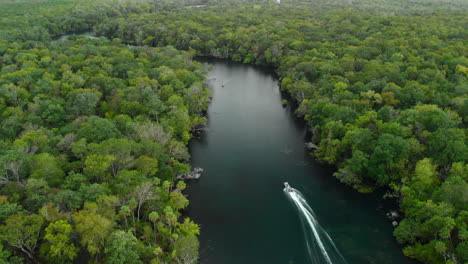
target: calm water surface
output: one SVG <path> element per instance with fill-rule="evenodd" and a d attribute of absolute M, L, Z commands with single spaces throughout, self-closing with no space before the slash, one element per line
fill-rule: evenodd
<path fill-rule="evenodd" d="M 392 224 L 384 217 L 386 209 L 381 206 L 383 202 L 378 195 L 362 195 L 338 182 L 332 175 L 333 170 L 320 165 L 308 155 L 304 145 L 307 139 L 305 126 L 294 114 L 291 106 L 283 107 L 277 79 L 271 71 L 251 66 L 222 61 L 212 60 L 213 68 L 209 74 L 209 86 L 213 91 L 213 100 L 208 110 L 209 131 L 199 139 L 193 139 L 190 145 L 193 166 L 205 168 L 205 172 L 201 179 L 188 187 L 190 203 L 188 215 L 201 225 L 201 263 L 206 264 L 268 264 L 309 263 L 300 221 L 296 211 L 283 192 L 283 182 L 287 181 L 304 194 L 322 226 L 329 234 L 338 248 L 350 264 L 376 263 L 411 263 L 402 254 L 392 235 Z"/>
<path fill-rule="evenodd" d="M 82 31 L 70 32 L 66 34 L 59 35 L 53 38 L 52 41 L 53 42 L 59 42 L 67 40 L 70 36 L 86 36 L 90 38 L 95 38 L 96 35 L 95 32 L 88 30 L 84 30 L 86 31 Z"/>

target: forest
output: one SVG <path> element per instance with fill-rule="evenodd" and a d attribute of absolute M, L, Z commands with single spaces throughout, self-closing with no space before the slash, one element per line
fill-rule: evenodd
<path fill-rule="evenodd" d="M 175 176 L 191 171 L 187 146 L 194 128 L 207 122 L 202 113 L 208 108 L 210 92 L 203 84 L 206 71 L 192 56 L 208 56 L 275 68 L 282 87 L 299 105 L 296 113 L 305 119 L 312 133 L 308 146 L 314 158 L 336 167 L 335 178 L 363 193 L 384 190 L 387 198 L 397 200 L 404 218 L 394 231 L 395 238 L 403 247 L 404 254 L 423 263 L 468 263 L 468 147 L 467 143 L 468 103 L 468 55 L 467 3 L 463 1 L 320 1 L 243 1 L 143 1 L 118 3 L 109 1 L 37 1 L 35 11 L 23 1 L 0 0 L 5 15 L 0 19 L 0 222 L 1 260 L 6 263 L 71 263 L 82 258 L 93 263 L 188 263 L 197 259 L 199 226 L 180 213 L 189 204 L 182 192 L 187 184 L 175 181 Z M 64 33 L 92 29 L 100 38 L 73 37 L 63 42 L 50 42 L 54 37 Z"/>
<path fill-rule="evenodd" d="M 192 61 L 190 54 L 168 47 L 161 48 L 141 47 L 130 48 L 116 40 L 78 38 L 70 41 L 38 44 L 3 43 L 0 74 L 1 100 L 0 182 L 1 186 L 0 207 L 0 239 L 2 243 L 1 263 L 69 263 L 88 260 L 93 263 L 182 263 L 185 258 L 197 258 L 199 227 L 188 218 L 180 219 L 181 211 L 189 204 L 182 192 L 187 184 L 175 181 L 174 176 L 189 172 L 187 143 L 191 136 L 191 129 L 207 121 L 199 114 L 207 108 L 209 91 L 203 85 L 205 73 L 200 63 Z"/>

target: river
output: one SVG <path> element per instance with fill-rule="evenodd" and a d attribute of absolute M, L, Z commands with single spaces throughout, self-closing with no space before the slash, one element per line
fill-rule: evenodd
<path fill-rule="evenodd" d="M 71 37 L 72 36 L 85 36 L 91 38 L 95 38 L 95 32 L 91 30 L 84 30 L 82 31 L 70 32 L 65 34 L 59 35 L 52 38 L 51 42 L 59 42 L 64 41 Z"/>
<path fill-rule="evenodd" d="M 193 167 L 201 167 L 205 170 L 201 179 L 189 185 L 187 190 L 190 202 L 188 215 L 201 226 L 201 264 L 310 264 L 304 234 L 298 213 L 283 191 L 283 182 L 288 182 L 303 194 L 314 211 L 320 224 L 329 235 L 349 264 L 409 264 L 413 262 L 403 256 L 401 249 L 392 236 L 393 227 L 384 214 L 389 211 L 388 203 L 381 198 L 381 194 L 364 195 L 342 184 L 332 176 L 334 169 L 319 164 L 312 159 L 305 148 L 305 142 L 311 139 L 303 121 L 294 115 L 295 105 L 283 106 L 277 78 L 271 70 L 244 64 L 212 59 L 199 59 L 214 66 L 208 76 L 208 86 L 212 91 L 213 98 L 208 111 L 208 132 L 190 141 L 191 162 Z M 73 35 L 96 36 L 90 30 L 57 36 L 53 41 L 62 41 Z"/>
<path fill-rule="evenodd" d="M 217 60 L 202 60 L 215 66 L 210 72 L 208 84 L 213 93 L 213 99 L 208 111 L 208 132 L 190 143 L 193 167 L 202 167 L 205 171 L 201 179 L 191 184 L 188 189 L 190 204 L 188 211 L 189 216 L 201 225 L 201 264 L 309 264 L 303 229 L 296 210 L 283 192 L 283 182 L 287 181 L 304 195 L 317 217 L 320 224 L 328 233 L 349 264 L 374 263 L 378 264 L 395 263 L 403 264 L 411 262 L 405 257 L 392 235 L 393 227 L 385 217 L 386 209 L 382 204 L 381 194 L 363 195 L 337 181 L 332 175 L 333 169 L 320 165 L 312 159 L 305 148 L 305 142 L 309 137 L 304 123 L 294 115 L 294 105 L 283 106 L 277 79 L 272 71 L 252 66 Z"/>

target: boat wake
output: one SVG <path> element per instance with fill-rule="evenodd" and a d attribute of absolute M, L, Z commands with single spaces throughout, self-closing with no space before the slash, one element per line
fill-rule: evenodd
<path fill-rule="evenodd" d="M 305 235 L 306 246 L 312 264 L 347 264 L 347 263 L 327 233 L 318 223 L 316 215 L 308 204 L 303 195 L 297 190 L 292 188 L 286 181 L 284 191 L 287 196 L 293 203 L 297 207 L 303 230 Z"/>

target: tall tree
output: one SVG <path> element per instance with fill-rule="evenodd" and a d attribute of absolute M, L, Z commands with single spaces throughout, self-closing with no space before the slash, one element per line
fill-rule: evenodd
<path fill-rule="evenodd" d="M 39 237 L 42 227 L 44 221 L 42 217 L 36 214 L 26 215 L 20 211 L 19 213 L 12 215 L 5 220 L 5 224 L 0 227 L 0 240 L 11 247 L 15 248 L 26 254 L 31 261 L 36 262 L 37 260 L 35 253 L 39 241 Z"/>
<path fill-rule="evenodd" d="M 117 230 L 110 234 L 109 238 L 108 238 L 105 250 L 105 264 L 141 264 L 142 262 L 140 259 L 138 250 L 137 245 L 137 238 L 130 232 L 126 232 L 121 230 Z"/>
<path fill-rule="evenodd" d="M 48 244 L 45 255 L 49 263 L 73 263 L 73 261 L 76 257 L 79 249 L 75 246 L 71 240 L 71 236 L 73 231 L 72 227 L 67 220 L 60 220 L 49 224 L 45 230 L 45 234 L 44 239 L 48 241 Z"/>
<path fill-rule="evenodd" d="M 89 209 L 85 209 L 73 214 L 73 220 L 75 224 L 75 228 L 80 236 L 80 242 L 83 247 L 85 247 L 91 256 L 99 260 L 100 255 L 102 252 L 106 243 L 108 237 L 112 230 L 113 226 L 113 222 L 106 218 L 96 213 L 94 207 L 97 205 L 89 205 Z"/>

